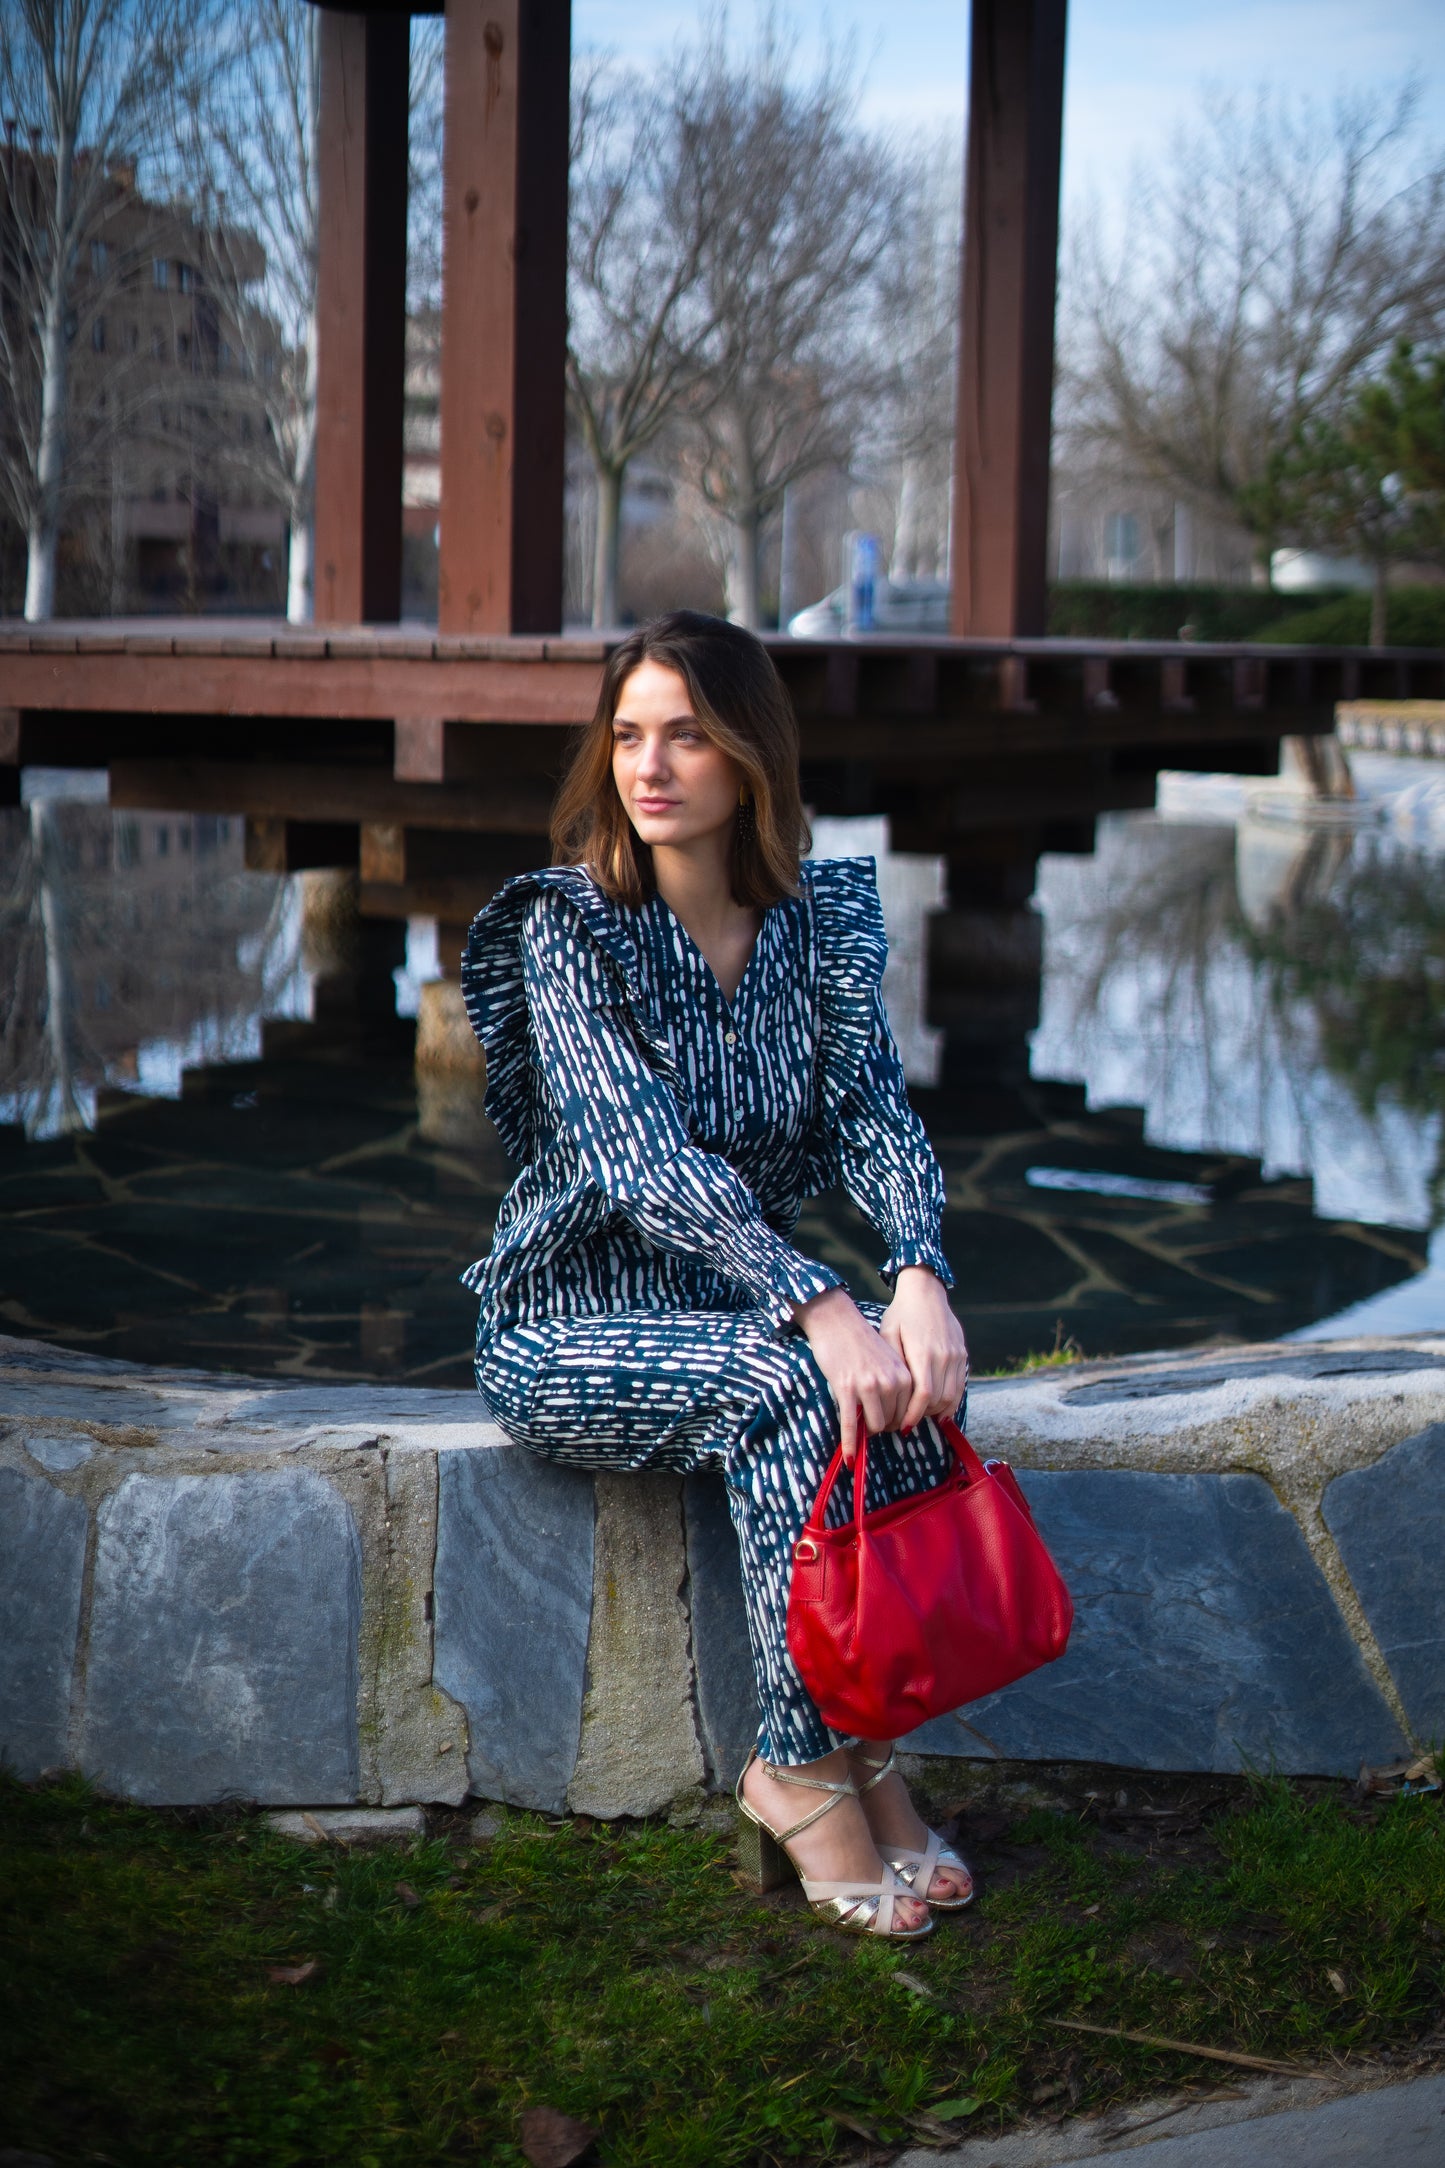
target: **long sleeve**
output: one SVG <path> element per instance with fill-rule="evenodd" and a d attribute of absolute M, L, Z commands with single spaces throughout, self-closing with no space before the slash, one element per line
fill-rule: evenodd
<path fill-rule="evenodd" d="M 851 1198 L 886 1243 L 888 1255 L 880 1273 L 891 1284 L 899 1270 L 908 1265 L 927 1265 L 947 1287 L 954 1281 L 940 1245 L 940 1223 L 945 1198 L 941 1171 L 922 1125 L 908 1098 L 905 1079 L 879 989 L 872 995 L 872 1024 L 861 1063 L 834 1119 L 833 1140 L 840 1176 Z"/>
<path fill-rule="evenodd" d="M 947 1287 L 954 1283 L 939 1241 L 944 1195 L 942 1175 L 922 1125 L 912 1107 L 881 994 L 887 946 L 873 860 L 856 858 L 818 861 L 807 869 L 817 928 L 821 1039 L 818 1062 L 819 1108 L 810 1155 L 807 1186 L 816 1193 L 840 1180 L 887 1247 L 881 1275 L 890 1282 L 905 1265 L 926 1264 Z"/>
<path fill-rule="evenodd" d="M 531 904 L 521 935 L 523 981 L 537 1060 L 561 1125 L 579 1155 L 586 1175 L 652 1243 L 671 1252 L 700 1257 L 742 1285 L 779 1330 L 791 1322 L 793 1306 L 840 1282 L 835 1272 L 802 1256 L 768 1225 L 753 1194 L 724 1158 L 692 1144 L 675 1093 L 645 1058 L 607 962 L 587 937 L 563 897 L 545 891 Z"/>

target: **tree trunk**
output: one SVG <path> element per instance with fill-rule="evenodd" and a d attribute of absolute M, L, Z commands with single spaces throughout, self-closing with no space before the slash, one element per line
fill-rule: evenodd
<path fill-rule="evenodd" d="M 1374 564 L 1369 637 L 1369 645 L 1373 648 L 1383 648 L 1387 643 L 1388 611 L 1388 567 L 1383 559 Z"/>
<path fill-rule="evenodd" d="M 619 622 L 620 521 L 625 468 L 598 465 L 595 469 L 597 499 L 591 622 L 596 629 L 616 627 Z"/>
<path fill-rule="evenodd" d="M 756 504 L 737 508 L 732 516 L 727 581 L 728 614 L 731 621 L 753 631 L 760 630 L 759 576 L 760 522 Z"/>
<path fill-rule="evenodd" d="M 86 1128 L 85 1117 L 78 1090 L 72 1033 L 72 1001 L 69 968 L 71 950 L 53 877 L 60 862 L 52 811 L 44 801 L 37 801 L 29 807 L 32 851 L 35 864 L 46 973 L 46 1035 L 50 1088 L 47 1102 L 42 1109 L 46 1134 L 74 1132 Z"/>
<path fill-rule="evenodd" d="M 63 295 L 51 291 L 42 330 L 42 384 L 40 444 L 35 477 L 35 502 L 27 530 L 27 570 L 24 614 L 27 621 L 46 619 L 54 615 L 59 493 L 63 467 L 68 358 L 64 333 Z"/>
<path fill-rule="evenodd" d="M 69 355 L 65 329 L 68 240 L 73 180 L 74 136 L 62 125 L 57 134 L 54 169 L 56 194 L 54 229 L 57 244 L 52 250 L 41 332 L 41 418 L 33 506 L 27 529 L 27 566 L 25 619 L 34 622 L 54 615 L 60 496 L 64 464 Z"/>
<path fill-rule="evenodd" d="M 295 515 L 289 524 L 286 613 L 289 623 L 308 622 L 312 615 L 312 572 L 313 532 L 310 518 L 304 515 Z"/>

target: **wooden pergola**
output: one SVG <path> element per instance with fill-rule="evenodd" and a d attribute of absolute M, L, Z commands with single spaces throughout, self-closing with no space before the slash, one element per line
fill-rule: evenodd
<path fill-rule="evenodd" d="M 456 962 L 466 922 L 508 874 L 545 861 L 549 804 L 570 728 L 592 713 L 609 636 L 561 634 L 570 0 L 413 0 L 409 8 L 319 3 L 321 53 L 316 620 L 311 626 L 198 618 L 0 625 L 0 803 L 14 803 L 25 764 L 106 765 L 114 805 L 244 814 L 248 863 L 260 870 L 356 866 L 363 917 L 437 919 L 443 962 Z M 1442 654 L 1043 638 L 1066 0 L 973 0 L 950 636 L 769 640 L 801 721 L 805 796 L 820 813 L 888 815 L 895 847 L 946 858 L 951 908 L 931 922 L 932 1017 L 967 1063 L 988 1042 L 1017 1064 L 1038 992 L 1039 927 L 1028 903 L 1041 851 L 1089 851 L 1100 813 L 1152 804 L 1160 767 L 1274 773 L 1282 738 L 1328 734 L 1340 699 L 1439 699 L 1445 692 Z M 446 14 L 439 626 L 400 625 L 409 14 Z"/>
<path fill-rule="evenodd" d="M 439 629 L 444 634 L 546 634 L 561 631 L 570 0 L 413 0 L 404 8 L 318 3 L 322 9 L 315 614 L 330 624 L 394 622 L 400 614 L 409 16 L 445 13 Z M 1066 0 L 973 0 L 958 408 L 953 632 L 1002 638 L 1043 634 Z"/>

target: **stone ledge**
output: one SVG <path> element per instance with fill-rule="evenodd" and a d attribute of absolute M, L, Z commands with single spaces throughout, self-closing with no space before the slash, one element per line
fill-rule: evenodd
<path fill-rule="evenodd" d="M 457 1803 L 470 1792 L 548 1811 L 649 1813 L 735 1775 L 756 1723 L 735 1545 L 717 1478 L 601 1477 L 540 1462 L 512 1447 L 471 1394 L 152 1370 L 0 1337 L 0 1755 L 24 1775 L 71 1765 L 127 1798 L 177 1804 L 236 1797 L 301 1809 Z M 1445 1528 L 1445 1334 L 1401 1340 L 1229 1349 L 1052 1370 L 975 1387 L 969 1427 L 976 1446 L 1016 1463 L 1079 1607 L 1075 1643 L 1060 1664 L 966 1712 L 1010 1757 L 1107 1761 L 1133 1767 L 1346 1772 L 1440 1726 L 1445 1656 L 1445 1586 L 1437 1571 Z M 913 1738 L 918 1750 L 977 1756 L 976 1738 L 945 1718 Z"/>

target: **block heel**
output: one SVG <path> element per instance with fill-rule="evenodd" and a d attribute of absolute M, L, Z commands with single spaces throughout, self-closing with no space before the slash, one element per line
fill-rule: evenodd
<path fill-rule="evenodd" d="M 761 1824 L 742 1816 L 737 1835 L 737 1853 L 741 1873 L 763 1893 L 767 1893 L 797 1879 L 797 1870 L 772 1833 Z"/>

